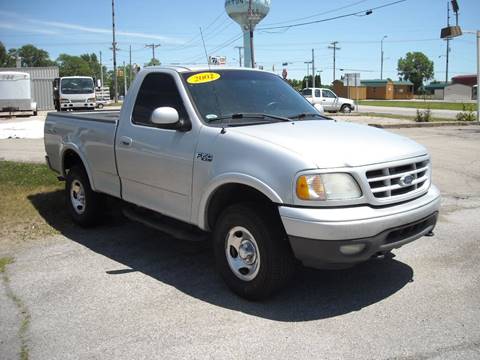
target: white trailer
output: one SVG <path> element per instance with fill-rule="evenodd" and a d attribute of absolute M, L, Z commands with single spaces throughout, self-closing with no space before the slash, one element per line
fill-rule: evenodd
<path fill-rule="evenodd" d="M 37 106 L 36 102 L 32 101 L 31 89 L 30 74 L 22 72 L 7 71 L 5 72 L 0 72 L 0 112 L 32 112 L 35 116 L 37 113 Z"/>

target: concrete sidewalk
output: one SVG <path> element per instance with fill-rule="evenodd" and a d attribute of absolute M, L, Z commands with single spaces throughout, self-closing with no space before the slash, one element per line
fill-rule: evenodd
<path fill-rule="evenodd" d="M 358 105 L 358 112 L 363 113 L 391 114 L 395 115 L 408 116 L 415 116 L 417 109 L 415 108 L 393 107 L 376 106 L 362 105 Z M 456 110 L 439 110 L 435 109 L 431 111 L 432 117 L 435 117 L 449 119 L 455 119 L 457 114 L 461 112 Z"/>

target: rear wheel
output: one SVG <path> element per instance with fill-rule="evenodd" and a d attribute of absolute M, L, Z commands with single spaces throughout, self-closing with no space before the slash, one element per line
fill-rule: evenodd
<path fill-rule="evenodd" d="M 267 297 L 284 286 L 293 275 L 295 267 L 294 258 L 281 223 L 268 208 L 248 203 L 243 203 L 230 206 L 222 213 L 215 226 L 214 235 L 214 249 L 217 268 L 230 289 L 242 297 L 252 300 L 259 300 Z"/>
<path fill-rule="evenodd" d="M 86 171 L 82 166 L 76 165 L 71 168 L 66 177 L 66 190 L 65 188 L 67 206 L 70 214 L 74 222 L 82 226 L 86 227 L 94 225 L 98 223 L 103 209 L 103 199 L 101 195 L 92 190 Z"/>

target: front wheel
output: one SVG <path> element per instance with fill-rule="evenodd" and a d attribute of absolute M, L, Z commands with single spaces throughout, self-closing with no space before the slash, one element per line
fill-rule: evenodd
<path fill-rule="evenodd" d="M 248 203 L 243 203 L 230 206 L 222 213 L 215 226 L 214 233 L 214 249 L 217 268 L 226 283 L 231 290 L 240 296 L 250 300 L 259 300 L 267 297 L 284 286 L 293 275 L 295 267 L 295 261 L 281 223 L 276 217 L 271 209 Z"/>
<path fill-rule="evenodd" d="M 69 212 L 74 222 L 84 227 L 92 226 L 98 223 L 103 209 L 103 200 L 101 195 L 93 191 L 90 185 L 87 173 L 83 167 L 78 165 L 71 168 L 66 177 L 66 187 L 65 189 L 66 201 Z"/>
<path fill-rule="evenodd" d="M 343 113 L 351 113 L 353 109 L 351 105 L 345 104 L 344 103 L 341 107 L 340 111 Z"/>

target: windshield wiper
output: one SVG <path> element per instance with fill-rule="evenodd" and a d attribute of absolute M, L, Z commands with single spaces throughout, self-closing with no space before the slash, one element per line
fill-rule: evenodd
<path fill-rule="evenodd" d="M 208 123 L 218 122 L 223 120 L 232 119 L 241 119 L 245 118 L 254 119 L 273 119 L 279 121 L 286 122 L 290 122 L 291 120 L 290 118 L 264 113 L 233 113 L 235 114 L 227 115 L 208 120 Z M 250 123 L 245 123 L 248 124 Z"/>
<path fill-rule="evenodd" d="M 290 119 L 303 119 L 303 118 L 316 116 L 319 117 L 324 118 L 326 117 L 322 115 L 317 113 L 310 113 L 305 112 L 292 116 L 287 117 Z"/>

